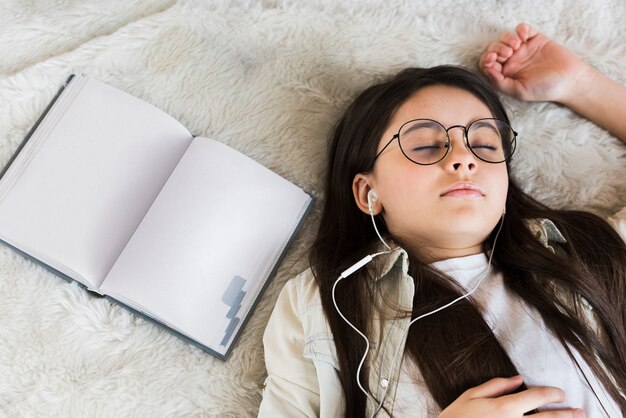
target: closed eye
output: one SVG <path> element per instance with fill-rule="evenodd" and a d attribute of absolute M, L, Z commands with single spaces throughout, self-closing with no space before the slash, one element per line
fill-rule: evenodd
<path fill-rule="evenodd" d="M 472 149 L 477 149 L 477 148 L 481 149 L 485 149 L 494 151 L 498 149 L 498 147 L 492 145 L 488 145 L 487 144 L 483 145 L 472 145 Z"/>
<path fill-rule="evenodd" d="M 441 146 L 439 145 L 427 145 L 429 146 L 424 146 L 414 147 L 410 150 L 415 151 L 416 151 L 435 150 L 441 149 Z"/>

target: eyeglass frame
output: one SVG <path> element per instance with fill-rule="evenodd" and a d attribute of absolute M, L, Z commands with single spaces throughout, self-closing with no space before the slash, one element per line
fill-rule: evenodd
<path fill-rule="evenodd" d="M 484 162 L 492 164 L 498 164 L 506 161 L 511 158 L 515 151 L 516 147 L 518 133 L 505 121 L 495 118 L 480 118 L 473 121 L 467 126 L 461 125 L 454 125 L 447 128 L 437 121 L 432 119 L 424 118 L 417 118 L 408 121 L 402 124 L 396 133 L 374 158 L 374 163 L 385 149 L 396 139 L 398 139 L 398 144 L 402 153 L 407 159 L 413 163 L 424 166 L 436 164 L 444 159 L 448 154 L 452 148 L 452 142 L 448 131 L 454 128 L 463 128 L 464 142 L 466 147 L 475 157 Z M 436 161 L 429 163 L 418 163 L 407 156 L 400 143 L 400 131 L 408 124 L 420 120 L 422 120 L 434 122 L 443 128 L 446 134 L 447 140 L 444 145 L 446 145 L 446 151 L 441 158 Z M 500 122 L 509 127 L 513 133 L 513 138 L 511 142 L 512 148 L 510 155 L 501 161 L 494 162 L 486 160 L 477 155 L 469 144 L 469 139 L 467 134 L 471 126 L 475 123 L 483 120 L 492 120 Z"/>

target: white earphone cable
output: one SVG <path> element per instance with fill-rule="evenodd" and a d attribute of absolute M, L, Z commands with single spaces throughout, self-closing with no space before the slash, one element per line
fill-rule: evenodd
<path fill-rule="evenodd" d="M 386 243 L 380 234 L 377 228 L 377 226 L 375 222 L 373 212 L 370 211 L 370 213 L 373 225 L 376 232 L 380 240 L 389 251 L 391 251 L 391 250 L 390 246 Z"/>

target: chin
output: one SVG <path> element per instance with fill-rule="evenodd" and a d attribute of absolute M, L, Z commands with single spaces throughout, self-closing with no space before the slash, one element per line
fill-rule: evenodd
<path fill-rule="evenodd" d="M 444 235 L 453 236 L 460 241 L 473 243 L 484 241 L 490 234 L 500 218 L 491 217 L 487 220 L 484 216 L 478 217 L 474 214 L 463 214 L 458 216 L 454 216 L 442 220 L 440 224 L 440 234 Z"/>
<path fill-rule="evenodd" d="M 485 224 L 495 224 L 500 218 L 503 210 L 493 210 L 493 207 L 485 207 L 484 205 L 466 204 L 453 208 L 449 211 L 442 211 L 440 215 L 445 216 L 446 222 L 450 222 L 456 219 L 463 220 L 463 222 L 470 222 L 475 223 L 479 222 Z M 505 207 L 503 203 L 501 207 Z"/>

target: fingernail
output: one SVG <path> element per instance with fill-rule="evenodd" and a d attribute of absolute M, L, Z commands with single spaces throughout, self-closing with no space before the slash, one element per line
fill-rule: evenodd
<path fill-rule="evenodd" d="M 577 417 L 580 418 L 586 418 L 586 412 L 582 409 L 577 409 Z"/>

